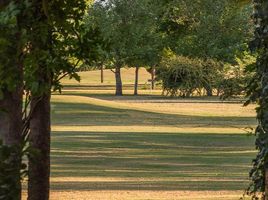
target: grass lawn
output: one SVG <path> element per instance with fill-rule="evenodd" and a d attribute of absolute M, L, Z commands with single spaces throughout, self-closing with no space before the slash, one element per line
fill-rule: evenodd
<path fill-rule="evenodd" d="M 62 95 L 55 94 L 52 98 L 52 125 L 51 196 L 51 200 L 63 200 L 67 199 L 84 200 L 140 200 L 215 199 L 233 200 L 240 197 L 248 183 L 248 172 L 250 168 L 251 161 L 255 154 L 253 136 L 247 136 L 245 127 L 256 126 L 254 106 L 242 107 L 240 102 L 222 102 L 215 98 L 170 99 L 160 96 L 160 91 L 153 92 L 146 90 L 141 91 L 142 96 L 132 97 L 131 78 L 125 81 L 129 85 L 125 89 L 126 97 L 113 97 L 113 79 L 112 74 L 105 76 L 106 82 L 102 85 L 97 85 L 97 72 L 82 72 L 83 81 L 79 84 L 65 79 L 66 87 Z M 122 77 L 132 77 L 134 70 L 125 70 Z M 141 82 L 147 80 L 150 76 L 143 70 L 141 76 Z"/>

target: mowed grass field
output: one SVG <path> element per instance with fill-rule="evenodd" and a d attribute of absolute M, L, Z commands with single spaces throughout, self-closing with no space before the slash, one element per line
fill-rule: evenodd
<path fill-rule="evenodd" d="M 248 172 L 250 168 L 251 162 L 255 155 L 253 136 L 248 136 L 245 127 L 252 127 L 256 125 L 254 106 L 242 107 L 242 103 L 238 100 L 226 102 L 220 101 L 216 98 L 196 98 L 186 99 L 161 97 L 161 90 L 151 91 L 146 83 L 150 76 L 145 70 L 141 70 L 140 77 L 140 96 L 136 97 L 131 96 L 133 90 L 134 70 L 130 69 L 122 71 L 125 97 L 114 97 L 114 78 L 111 71 L 105 71 L 105 80 L 104 84 L 99 83 L 99 71 L 87 72 L 80 73 L 82 79 L 80 83 L 70 80 L 64 80 L 65 87 L 62 94 L 54 94 L 52 98 L 52 118 L 51 175 L 51 200 L 170 200 L 185 199 L 206 200 L 219 199 L 230 200 L 239 199 L 248 184 Z"/>

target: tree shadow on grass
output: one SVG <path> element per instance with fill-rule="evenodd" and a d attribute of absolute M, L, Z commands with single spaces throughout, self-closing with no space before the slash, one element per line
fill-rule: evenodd
<path fill-rule="evenodd" d="M 200 181 L 186 181 L 182 180 L 180 181 L 145 181 L 141 182 L 133 181 L 122 181 L 118 182 L 114 181 L 110 182 L 109 181 L 87 182 L 72 182 L 68 181 L 64 182 L 52 182 L 51 187 L 52 185 L 52 190 L 59 190 L 70 191 L 79 190 L 83 191 L 98 190 L 147 190 L 170 191 L 174 190 L 199 191 L 218 191 L 231 189 L 232 191 L 243 190 L 247 187 L 245 180 L 237 181 L 206 181 L 208 182 Z"/>
<path fill-rule="evenodd" d="M 243 190 L 247 183 L 246 179 L 251 161 L 255 153 L 252 149 L 254 138 L 240 134 L 178 133 L 171 133 L 167 130 L 163 132 L 137 132 L 133 131 L 125 132 L 116 132 L 116 128 L 123 126 L 127 127 L 134 126 L 171 127 L 190 128 L 194 127 L 213 128 L 221 127 L 226 128 L 232 127 L 243 128 L 249 125 L 253 125 L 256 121 L 251 117 L 221 117 L 197 116 L 174 114 L 167 114 L 112 107 L 87 103 L 52 103 L 52 110 L 53 125 L 66 126 L 76 126 L 78 131 L 58 131 L 52 133 L 52 177 L 61 179 L 62 181 L 52 180 L 52 189 L 63 190 Z M 103 127 L 108 126 L 115 127 L 107 133 L 101 132 L 83 131 L 84 126 L 98 126 Z M 99 177 L 100 181 L 91 181 L 95 177 Z M 77 180 L 68 180 L 67 177 L 75 177 Z M 81 182 L 80 179 L 87 178 L 89 179 Z M 118 178 L 111 182 L 110 178 Z"/>
<path fill-rule="evenodd" d="M 163 126 L 186 127 L 226 127 L 224 128 L 232 127 L 243 128 L 247 126 L 254 125 L 256 122 L 253 117 L 238 117 L 230 116 L 232 117 L 210 116 L 197 116 L 174 114 L 154 113 L 156 112 L 141 111 L 133 109 L 115 108 L 86 103 L 52 103 L 52 120 L 54 125 L 83 126 L 83 125 L 88 126 L 92 125 L 97 126 Z"/>
<path fill-rule="evenodd" d="M 77 92 L 69 91 L 67 90 L 62 93 L 62 95 L 69 95 L 86 97 L 97 98 L 95 99 L 106 100 L 119 101 L 130 102 L 151 103 L 176 103 L 203 104 L 209 103 L 212 104 L 239 104 L 242 106 L 245 101 L 245 99 L 241 98 L 234 98 L 223 100 L 216 96 L 211 97 L 203 96 L 196 96 L 184 98 L 182 97 L 173 97 L 161 95 L 144 94 L 140 94 L 136 96 L 132 94 L 124 94 L 124 96 L 116 96 L 112 93 L 97 93 L 93 91 L 95 90 L 89 90 L 86 92 L 81 91 Z"/>
<path fill-rule="evenodd" d="M 167 133 L 169 132 L 158 133 L 123 132 L 123 133 L 112 132 L 108 133 L 102 132 L 81 132 L 83 131 L 69 132 L 53 132 L 52 143 L 52 177 L 57 177 L 62 180 L 58 183 L 56 180 L 52 182 L 52 189 L 69 190 L 243 190 L 247 183 L 247 175 L 251 159 L 255 153 L 252 150 L 253 142 L 253 138 L 235 134 L 223 134 L 219 135 L 196 133 L 198 134 L 184 133 Z M 66 177 L 75 177 L 79 179 L 68 181 L 62 181 Z M 86 177 L 90 179 L 82 182 L 78 180 Z M 95 177 L 100 177 L 99 181 L 90 180 Z M 118 178 L 122 181 L 115 180 L 111 182 L 110 178 Z"/>

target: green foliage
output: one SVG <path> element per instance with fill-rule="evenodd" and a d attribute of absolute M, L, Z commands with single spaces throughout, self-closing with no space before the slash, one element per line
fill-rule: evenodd
<path fill-rule="evenodd" d="M 83 52 L 83 41 L 81 36 L 79 33 L 83 31 L 82 20 L 85 14 L 86 2 L 84 1 L 66 1 L 60 0 L 58 1 L 51 1 L 44 4 L 39 1 L 34 2 L 26 9 L 27 13 L 24 17 L 23 24 L 26 34 L 26 39 L 29 50 L 25 52 L 24 63 L 25 69 L 24 69 L 26 89 L 30 90 L 34 94 L 39 95 L 46 92 L 50 92 L 51 87 L 55 90 L 61 90 L 60 80 L 67 75 L 78 80 L 80 79 L 76 73 L 76 68 L 81 64 L 84 57 Z M 42 7 L 44 12 L 39 12 L 40 7 Z M 42 74 L 43 78 L 39 79 Z"/>
<path fill-rule="evenodd" d="M 243 53 L 247 48 L 247 42 L 252 34 L 250 19 L 251 10 L 249 5 L 240 5 L 237 1 L 229 0 L 194 0 L 190 1 L 186 0 L 172 0 L 163 2 L 163 11 L 160 22 L 160 29 L 165 35 L 166 45 L 179 55 L 202 58 L 203 59 L 209 58 L 224 62 L 235 63 L 236 57 L 244 57 Z"/>
<path fill-rule="evenodd" d="M 213 88 L 216 84 L 216 81 L 220 78 L 221 74 L 219 69 L 222 69 L 222 64 L 211 60 L 192 59 L 187 57 L 181 56 L 172 55 L 172 56 L 163 59 L 160 66 L 157 71 L 157 79 L 162 80 L 163 90 L 166 95 L 177 96 L 177 95 L 185 97 L 186 96 L 190 96 L 194 94 L 194 93 L 201 94 L 203 89 L 209 87 Z"/>
<path fill-rule="evenodd" d="M 17 65 L 18 61 L 18 57 L 21 52 L 20 49 L 21 44 L 18 40 L 20 36 L 19 32 L 19 28 L 17 25 L 17 17 L 20 13 L 19 5 L 13 2 L 7 5 L 5 9 L 0 10 L 0 28 L 1 32 L 0 33 L 0 89 L 1 93 L 4 90 L 13 91 L 16 87 L 18 83 L 19 79 L 19 73 Z"/>
<path fill-rule="evenodd" d="M 108 44 L 109 48 L 103 48 L 102 44 L 97 46 L 107 53 L 99 59 L 103 60 L 107 59 L 114 64 L 116 63 L 121 65 L 136 66 L 141 66 L 150 64 L 156 59 L 154 59 L 158 52 L 158 48 L 160 36 L 156 32 L 156 17 L 150 0 L 134 0 L 130 1 L 118 0 L 112 0 L 105 3 L 98 1 L 89 9 L 89 13 L 88 22 L 93 24 L 95 30 L 99 32 L 104 41 Z"/>
<path fill-rule="evenodd" d="M 218 94 L 219 94 L 221 99 L 226 99 L 232 97 L 240 96 L 240 95 L 244 94 L 248 78 L 239 67 L 238 65 L 237 67 L 233 67 L 226 72 L 224 73 L 223 78 L 219 81 L 218 86 Z"/>
<path fill-rule="evenodd" d="M 249 186 L 246 191 L 246 194 L 250 195 L 253 200 L 264 199 L 266 195 L 265 187 L 265 172 L 267 170 L 268 162 L 268 99 L 267 84 L 268 86 L 268 49 L 267 45 L 268 41 L 268 34 L 267 30 L 268 24 L 268 1 L 253 0 L 254 9 L 253 16 L 253 20 L 255 24 L 255 35 L 254 39 L 250 44 L 251 50 L 256 52 L 258 56 L 256 64 L 250 67 L 251 71 L 255 72 L 255 73 L 248 87 L 248 91 L 249 99 L 246 103 L 247 104 L 251 102 L 255 102 L 259 105 L 256 110 L 257 114 L 258 125 L 255 130 L 256 138 L 255 146 L 258 151 L 256 158 L 253 161 L 253 166 L 249 174 L 251 181 Z"/>
<path fill-rule="evenodd" d="M 78 76 L 75 69 L 80 63 L 84 56 L 82 52 L 82 39 L 79 34 L 82 30 L 82 20 L 85 13 L 86 1 L 60 0 L 53 1 L 41 0 L 34 0 L 32 1 L 12 1 L 7 5 L 0 8 L 0 96 L 3 96 L 3 90 L 12 91 L 18 87 L 23 88 L 27 93 L 31 95 L 30 100 L 34 97 L 51 93 L 51 88 L 54 90 L 61 90 L 60 79 L 68 75 L 72 78 L 79 80 Z M 21 189 L 19 184 L 22 178 L 27 174 L 26 165 L 21 163 L 22 159 L 25 155 L 30 156 L 30 148 L 26 148 L 24 143 L 18 146 L 4 146 L 1 142 L 0 147 L 0 199 L 12 200 L 19 196 Z M 23 120 L 24 124 L 23 131 L 28 128 L 31 117 L 26 107 Z M 16 112 L 23 112 L 19 110 Z"/>

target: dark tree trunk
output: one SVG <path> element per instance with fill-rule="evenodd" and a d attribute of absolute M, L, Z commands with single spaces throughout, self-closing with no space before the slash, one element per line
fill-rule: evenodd
<path fill-rule="evenodd" d="M 0 9 L 6 6 L 7 5 L 12 1 L 8 0 L 0 0 Z"/>
<path fill-rule="evenodd" d="M 23 99 L 22 74 L 22 66 L 18 62 L 14 66 L 14 73 L 17 75 L 15 80 L 12 81 L 17 85 L 15 89 L 9 92 L 7 89 L 2 89 L 3 96 L 0 102 L 0 138 L 3 142 L 3 145 L 11 147 L 11 145 L 13 150 L 8 162 L 11 172 L 13 176 L 11 185 L 9 185 L 12 193 L 14 197 L 14 200 L 21 200 L 21 181 L 20 177 L 21 157 L 22 133 L 22 103 Z"/>
<path fill-rule="evenodd" d="M 17 145 L 21 143 L 22 123 L 22 92 L 21 85 L 19 89 L 18 87 L 14 92 L 11 92 L 5 91 L 3 100 L 0 101 L 0 110 L 1 108 L 0 117 L 0 132 L 1 138 L 3 138 L 3 144 L 9 146 L 13 145 Z"/>
<path fill-rule="evenodd" d="M 136 67 L 135 70 L 135 80 L 134 91 L 134 95 L 138 95 L 138 87 L 139 73 L 139 67 Z"/>
<path fill-rule="evenodd" d="M 16 86 L 13 90 L 9 90 L 6 88 L 2 89 L 3 96 L 0 101 L 0 139 L 2 139 L 5 145 L 16 145 L 21 143 L 22 124 L 22 113 L 23 91 L 23 65 L 19 55 L 22 53 L 22 49 L 20 45 L 21 37 L 20 23 L 20 19 L 21 18 L 17 17 L 17 23 L 18 31 L 12 36 L 16 37 L 17 42 L 13 42 L 15 43 L 17 52 L 13 53 L 18 56 L 13 60 L 10 60 L 9 66 L 7 66 L 12 73 L 11 77 L 12 79 L 12 83 Z M 0 0 L 0 6 L 5 6 L 11 3 L 11 0 Z M 9 85 L 12 89 L 14 85 Z M 10 76 L 10 73 L 5 76 Z"/>
<path fill-rule="evenodd" d="M 41 57 L 41 59 L 37 61 L 38 68 L 35 74 L 35 80 L 40 86 L 38 91 L 31 91 L 32 98 L 31 99 L 31 107 L 30 130 L 29 143 L 32 148 L 37 151 L 37 155 L 32 155 L 29 159 L 29 169 L 28 192 L 28 200 L 49 200 L 49 192 L 50 186 L 49 182 L 50 174 L 50 131 L 51 133 L 50 105 L 52 76 L 53 71 Z M 52 43 L 52 28 L 50 24 L 43 8 L 42 1 L 35 0 L 33 3 L 34 12 L 36 15 L 36 21 L 33 21 L 33 29 L 28 31 L 38 34 L 32 39 L 32 52 L 36 51 L 39 52 L 40 50 L 49 52 L 53 58 Z M 43 24 L 50 26 L 43 27 Z M 46 34 L 40 34 L 46 31 Z"/>
<path fill-rule="evenodd" d="M 121 67 L 120 65 L 116 65 L 115 71 L 116 87 L 116 91 L 115 95 L 117 96 L 121 96 L 123 95 L 122 88 L 121 72 Z"/>
<path fill-rule="evenodd" d="M 0 102 L 0 137 L 2 140 L 4 145 L 9 146 L 15 147 L 16 151 L 11 151 L 13 152 L 9 160 L 10 164 L 9 165 L 11 168 L 13 177 L 12 180 L 12 192 L 15 200 L 21 200 L 21 183 L 20 174 L 21 158 L 20 153 L 22 141 L 21 132 L 22 134 L 22 90 L 20 85 L 14 92 L 10 92 L 6 91 L 4 93 L 4 98 Z"/>
<path fill-rule="evenodd" d="M 2 101 L 1 99 L 0 102 L 0 138 L 4 143 L 5 141 L 4 142 L 5 138 L 5 135 L 8 133 L 9 129 L 9 114 L 7 109 L 8 107 L 8 100 L 5 94 L 4 93 Z"/>
<path fill-rule="evenodd" d="M 21 53 L 21 48 L 20 44 L 21 38 L 19 19 L 18 20 L 18 30 L 14 36 L 16 37 L 16 42 L 14 42 L 17 51 L 13 53 L 18 56 L 11 60 L 7 67 L 11 70 L 6 76 L 10 76 L 10 72 L 12 72 L 11 79 L 12 83 L 10 83 L 11 88 L 14 88 L 9 90 L 8 87 L 2 89 L 2 97 L 0 101 L 0 138 L 3 142 L 3 145 L 15 147 L 13 152 L 9 160 L 9 164 L 11 168 L 13 176 L 12 183 L 12 192 L 14 196 L 14 200 L 21 200 L 21 181 L 20 177 L 21 159 L 22 132 L 23 121 L 22 120 L 23 116 L 22 112 L 23 92 L 23 66 L 19 56 Z M 7 6 L 11 1 L 1 1 L 2 6 Z M 5 73 L 5 71 L 2 72 Z"/>
<path fill-rule="evenodd" d="M 104 72 L 103 65 L 101 65 L 101 83 L 105 82 L 104 81 Z"/>
<path fill-rule="evenodd" d="M 33 97 L 31 104 L 31 109 L 33 109 L 32 113 L 32 117 L 30 121 L 30 146 L 37 150 L 38 152 L 37 156 L 34 156 L 29 159 L 29 170 L 28 193 L 28 200 L 49 200 L 49 187 L 50 165 L 50 105 L 50 94 L 44 94 L 41 98 L 37 97 Z"/>
<path fill-rule="evenodd" d="M 154 90 L 155 88 L 155 67 L 153 67 L 151 73 L 151 89 Z"/>
<path fill-rule="evenodd" d="M 206 92 L 207 96 L 211 97 L 212 95 L 213 97 L 213 91 L 211 86 L 209 85 L 205 87 Z"/>

